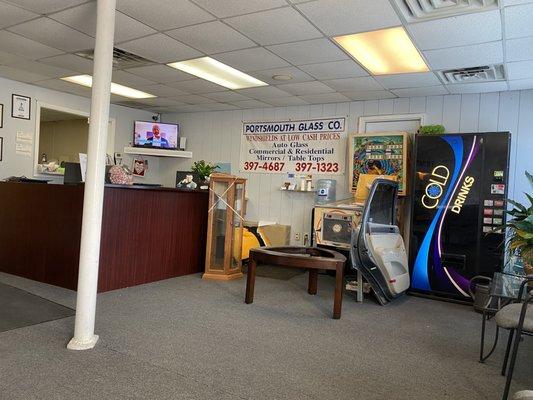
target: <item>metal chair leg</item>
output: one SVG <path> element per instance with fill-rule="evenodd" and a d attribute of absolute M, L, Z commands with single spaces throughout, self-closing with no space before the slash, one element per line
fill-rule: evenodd
<path fill-rule="evenodd" d="M 483 350 L 484 346 L 482 342 L 481 349 L 480 359 L 479 361 L 480 363 L 484 363 L 494 352 L 497 346 L 497 345 L 499 338 L 499 328 L 500 327 L 496 326 L 494 341 L 492 346 L 489 352 L 485 355 L 483 354 Z"/>
<path fill-rule="evenodd" d="M 515 365 L 519 344 L 521 340 L 522 329 L 518 328 L 516 334 L 516 336 L 514 340 L 514 344 L 512 349 L 510 362 L 509 367 L 507 374 L 506 384 L 502 398 L 502 400 L 507 400 L 509 392 Z"/>
<path fill-rule="evenodd" d="M 516 330 L 512 329 L 509 332 L 509 336 L 505 354 L 501 372 L 501 375 L 504 376 L 506 375 L 507 366 L 509 355 L 509 354 L 513 340 L 514 335 L 515 331 Z"/>

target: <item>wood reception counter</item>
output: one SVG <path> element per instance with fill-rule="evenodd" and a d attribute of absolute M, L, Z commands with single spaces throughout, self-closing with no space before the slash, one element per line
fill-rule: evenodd
<path fill-rule="evenodd" d="M 102 292 L 203 271 L 205 258 L 208 198 L 207 191 L 155 187 L 106 185 L 104 199 L 98 292 Z M 33 183 L 16 183 L 0 182 L 0 271 L 75 290 L 77 283 L 84 185 L 57 185 Z"/>

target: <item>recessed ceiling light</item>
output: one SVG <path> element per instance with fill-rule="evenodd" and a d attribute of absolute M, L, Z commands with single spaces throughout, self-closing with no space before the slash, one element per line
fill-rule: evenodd
<path fill-rule="evenodd" d="M 291 80 L 294 78 L 290 75 L 276 75 L 272 76 L 272 79 L 279 81 L 286 81 Z"/>
<path fill-rule="evenodd" d="M 136 99 L 153 98 L 157 96 L 144 92 L 125 86 L 111 82 L 111 93 L 121 96 Z M 92 76 L 88 75 L 78 75 L 74 76 L 71 76 L 60 78 L 62 80 L 88 87 L 92 87 Z"/>
<path fill-rule="evenodd" d="M 403 27 L 398 27 L 349 35 L 339 36 L 333 38 L 342 48 L 374 75 L 395 74 L 421 72 L 428 72 L 429 68 L 412 42 Z"/>
<path fill-rule="evenodd" d="M 268 84 L 223 63 L 209 57 L 202 57 L 200 58 L 166 64 L 171 67 L 185 72 L 233 90 L 268 85 Z"/>

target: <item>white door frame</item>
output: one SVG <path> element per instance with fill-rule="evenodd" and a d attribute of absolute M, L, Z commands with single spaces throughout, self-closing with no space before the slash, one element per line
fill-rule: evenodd
<path fill-rule="evenodd" d="M 397 122 L 406 121 L 419 121 L 420 125 L 424 125 L 426 115 L 422 113 L 412 113 L 408 114 L 391 114 L 383 115 L 363 116 L 359 117 L 358 122 L 358 126 L 357 133 L 365 133 L 366 124 L 372 122 L 390 122 L 399 121 Z"/>
<path fill-rule="evenodd" d="M 81 116 L 89 119 L 91 113 L 77 109 L 70 109 L 70 108 L 53 104 L 41 102 L 37 100 L 36 103 L 36 124 L 34 142 L 34 148 L 33 171 L 34 177 L 38 177 L 49 176 L 38 171 L 38 166 L 40 158 L 39 150 L 40 136 L 40 128 L 41 108 L 45 108 L 67 113 Z M 107 153 L 113 155 L 114 153 L 116 121 L 115 118 L 109 118 L 109 127 L 107 147 Z"/>

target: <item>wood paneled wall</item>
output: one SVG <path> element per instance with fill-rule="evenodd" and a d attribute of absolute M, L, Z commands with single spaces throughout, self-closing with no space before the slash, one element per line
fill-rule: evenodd
<path fill-rule="evenodd" d="M 347 133 L 356 132 L 358 117 L 363 116 L 386 114 L 426 113 L 426 124 L 443 124 L 448 132 L 511 131 L 512 137 L 509 197 L 525 200 L 524 191 L 530 188 L 524 176 L 524 170 L 533 171 L 533 90 L 507 92 L 404 98 L 329 104 L 228 111 L 163 115 L 164 122 L 180 122 L 182 134 L 188 138 L 188 149 L 194 153 L 193 161 L 202 159 L 215 162 L 231 162 L 233 173 L 248 178 L 248 209 L 247 218 L 251 220 L 270 220 L 292 225 L 292 232 L 309 232 L 313 196 L 309 194 L 280 192 L 278 189 L 287 177 L 281 174 L 256 174 L 238 172 L 242 121 L 260 121 L 347 116 Z M 160 164 L 162 182 L 168 185 L 172 184 L 176 170 L 189 169 L 191 160 L 162 160 Z M 345 175 L 337 177 L 337 199 L 348 196 L 347 179 Z M 314 179 L 323 177 L 315 174 Z M 293 233 L 291 240 L 295 243 Z"/>

